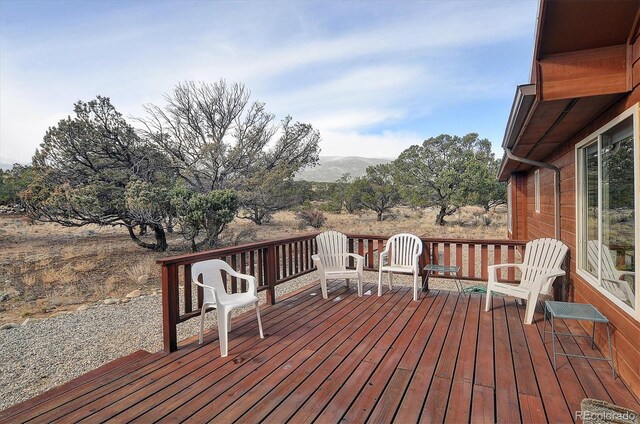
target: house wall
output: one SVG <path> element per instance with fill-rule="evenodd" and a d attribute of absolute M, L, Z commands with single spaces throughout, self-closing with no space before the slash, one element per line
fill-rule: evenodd
<path fill-rule="evenodd" d="M 512 232 L 508 233 L 508 237 L 515 240 L 523 240 L 527 239 L 527 173 L 515 173 L 511 175 L 510 182 L 511 182 L 512 216 Z"/>
<path fill-rule="evenodd" d="M 570 274 L 567 281 L 566 296 L 570 301 L 592 304 L 610 320 L 612 327 L 612 337 L 616 369 L 621 377 L 636 394 L 640 397 L 640 322 L 599 293 L 596 289 L 576 274 L 576 214 L 575 145 L 636 103 L 640 102 L 640 85 L 632 93 L 621 100 L 576 134 L 544 161 L 560 168 L 561 174 L 561 239 L 570 248 Z M 513 238 L 530 239 L 545 237 L 554 237 L 554 206 L 553 171 L 540 168 L 540 213 L 535 212 L 534 168 L 525 177 L 514 174 L 512 181 L 523 180 L 526 187 L 526 217 L 524 233 L 513 233 Z M 604 352 L 608 351 L 606 330 L 603 328 L 597 332 L 597 343 Z M 515 236 L 524 234 L 523 238 Z"/>

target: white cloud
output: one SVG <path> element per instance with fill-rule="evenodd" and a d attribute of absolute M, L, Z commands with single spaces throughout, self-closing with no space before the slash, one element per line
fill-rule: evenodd
<path fill-rule="evenodd" d="M 110 96 L 122 114 L 140 116 L 145 103 L 162 103 L 162 94 L 170 90 L 175 83 L 189 79 L 213 82 L 222 77 L 247 84 L 256 100 L 262 100 L 280 118 L 287 113 L 322 130 L 324 155 L 358 154 L 396 156 L 403 148 L 433 134 L 419 134 L 413 127 L 402 130 L 403 123 L 428 118 L 432 110 L 457 109 L 461 103 L 485 97 L 505 97 L 508 105 L 514 84 L 471 63 L 474 50 L 520 39 L 532 32 L 535 19 L 535 3 L 521 2 L 450 1 L 445 3 L 431 2 L 375 3 L 248 2 L 234 3 L 164 3 L 165 15 L 139 7 L 95 16 L 72 28 L 55 27 L 56 33 L 31 31 L 27 42 L 0 31 L 0 93 L 0 157 L 11 157 L 28 162 L 47 128 L 71 112 L 73 103 L 79 99 L 88 100 L 99 94 Z M 348 14 L 340 17 L 343 8 Z"/>

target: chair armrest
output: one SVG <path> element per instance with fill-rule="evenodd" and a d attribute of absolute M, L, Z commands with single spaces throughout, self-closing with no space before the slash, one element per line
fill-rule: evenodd
<path fill-rule="evenodd" d="M 502 264 L 488 265 L 488 268 L 489 270 L 494 269 L 510 267 L 516 267 L 520 269 L 522 268 L 522 264 L 511 263 L 509 264 Z"/>
<path fill-rule="evenodd" d="M 420 269 L 420 257 L 422 254 L 422 252 L 418 253 L 419 254 L 414 255 L 414 261 L 416 273 L 418 273 L 419 275 Z"/>
<path fill-rule="evenodd" d="M 522 264 L 511 263 L 509 264 L 499 264 L 491 265 L 487 266 L 488 274 L 488 283 L 495 282 L 497 282 L 497 269 L 504 268 L 514 267 L 520 269 L 522 272 Z"/>
<path fill-rule="evenodd" d="M 363 270 L 364 262 L 364 257 L 358 254 L 352 253 L 346 253 L 346 256 L 356 259 L 356 269 L 357 271 L 361 271 Z"/>
<path fill-rule="evenodd" d="M 324 272 L 324 266 L 322 261 L 319 255 L 318 254 L 314 254 L 313 256 L 312 254 L 312 260 L 318 271 L 322 273 Z"/>
<path fill-rule="evenodd" d="M 555 269 L 549 271 L 551 272 L 546 272 L 541 274 L 536 277 L 536 282 L 539 283 L 534 285 L 535 287 L 539 287 L 538 293 L 536 293 L 535 296 L 539 293 L 549 294 L 551 290 L 551 285 L 553 281 L 557 277 L 566 275 L 566 271 Z"/>
<path fill-rule="evenodd" d="M 387 250 L 389 249 L 385 249 L 384 251 L 380 253 L 379 258 L 379 267 L 383 266 L 385 264 L 385 260 L 387 259 L 389 251 Z"/>
<path fill-rule="evenodd" d="M 196 280 L 192 280 L 192 284 L 193 283 L 200 287 L 204 290 L 209 290 L 212 292 L 214 301 L 216 303 L 218 303 L 218 298 L 217 293 L 214 287 L 207 285 L 203 284 Z"/>
<path fill-rule="evenodd" d="M 226 270 L 225 270 L 230 276 L 245 280 L 248 282 L 248 292 L 251 292 L 257 295 L 257 285 L 255 277 L 251 275 L 239 273 L 231 268 L 230 268 Z"/>

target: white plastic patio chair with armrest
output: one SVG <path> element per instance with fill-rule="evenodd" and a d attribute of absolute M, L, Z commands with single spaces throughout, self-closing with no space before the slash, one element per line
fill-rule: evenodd
<path fill-rule="evenodd" d="M 565 275 L 565 271 L 561 267 L 568 250 L 567 246 L 559 240 L 548 238 L 543 238 L 530 241 L 526 244 L 523 262 L 519 264 L 498 264 L 488 266 L 488 280 L 485 309 L 488 313 L 491 305 L 491 293 L 496 292 L 526 300 L 525 324 L 532 324 L 537 299 L 542 294 L 548 295 L 551 290 L 552 284 L 556 277 Z M 517 267 L 521 272 L 520 285 L 515 285 L 498 282 L 497 273 L 499 268 Z"/>
<path fill-rule="evenodd" d="M 363 274 L 364 258 L 360 255 L 348 252 L 348 238 L 345 234 L 335 231 L 327 231 L 316 236 L 316 241 L 318 249 L 318 253 L 312 256 L 313 261 L 318 270 L 319 274 L 322 293 L 324 299 L 328 299 L 327 284 L 327 280 L 344 279 L 348 288 L 350 278 L 357 279 L 357 284 L 358 296 L 363 296 Z M 347 267 L 349 258 L 355 259 L 355 269 L 348 269 Z"/>
<path fill-rule="evenodd" d="M 624 302 L 629 302 L 633 303 L 635 298 L 634 294 L 628 281 L 625 281 L 624 277 L 628 276 L 635 279 L 635 273 L 631 271 L 618 270 L 615 264 L 611 251 L 608 246 L 602 244 L 602 285 L 612 294 Z M 587 259 L 590 266 L 597 271 L 598 259 L 598 246 L 601 244 L 596 240 L 591 240 L 587 242 Z"/>
<path fill-rule="evenodd" d="M 380 253 L 379 266 L 378 297 L 382 295 L 382 276 L 385 271 L 388 275 L 389 289 L 392 289 L 393 282 L 392 273 L 413 274 L 414 296 L 414 300 L 417 301 L 419 292 L 418 288 L 419 272 L 419 261 L 423 248 L 422 239 L 412 234 L 402 233 L 390 237 L 385 246 L 384 251 Z"/>
<path fill-rule="evenodd" d="M 221 356 L 225 357 L 228 353 L 228 333 L 231 329 L 231 321 L 230 314 L 235 309 L 254 305 L 257 316 L 260 338 L 264 337 L 259 308 L 259 299 L 257 295 L 257 286 L 255 277 L 237 272 L 224 261 L 216 259 L 194 263 L 191 269 L 192 281 L 197 285 L 203 288 L 203 303 L 200 318 L 200 330 L 199 343 L 203 344 L 204 316 L 208 308 L 215 308 L 217 312 L 217 317 Z M 232 277 L 247 281 L 247 292 L 230 294 L 225 289 L 222 278 L 222 270 Z"/>

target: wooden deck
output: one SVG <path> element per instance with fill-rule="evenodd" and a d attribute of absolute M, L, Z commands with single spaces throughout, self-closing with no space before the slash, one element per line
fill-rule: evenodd
<path fill-rule="evenodd" d="M 210 333 L 202 346 L 192 339 L 173 354 L 138 352 L 0 413 L 0 422 L 76 422 L 129 421 L 140 422 L 271 422 L 400 422 L 572 422 L 582 399 L 590 396 L 640 411 L 639 402 L 619 379 L 614 380 L 607 362 L 559 357 L 557 373 L 550 362 L 550 341 L 543 345 L 541 310 L 536 315 L 537 325 L 523 326 L 524 307 L 519 307 L 512 298 L 495 297 L 492 313 L 482 313 L 483 296 L 432 291 L 418 302 L 412 301 L 411 290 L 404 289 L 358 298 L 354 291 L 337 284 L 324 301 L 316 285 L 262 310 L 266 339 L 259 339 L 254 313 L 234 319 L 228 358 L 220 358 L 216 334 Z M 562 336 L 560 346 L 563 351 L 594 354 L 587 339 Z M 560 330 L 582 331 L 580 327 L 568 322 Z M 365 290 L 377 291 L 370 284 Z"/>

